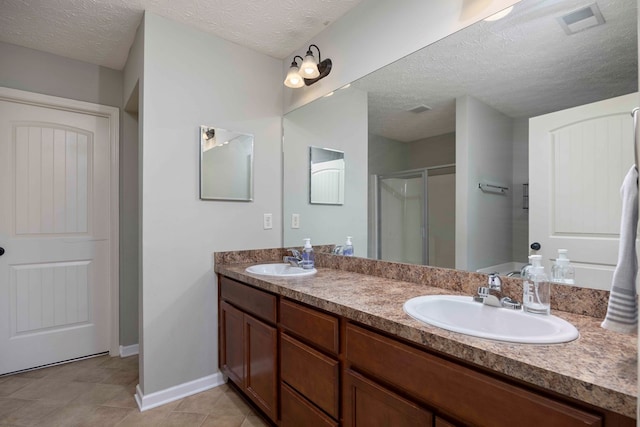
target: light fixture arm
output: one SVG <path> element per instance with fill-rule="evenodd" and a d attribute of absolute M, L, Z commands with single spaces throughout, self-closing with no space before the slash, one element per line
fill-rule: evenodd
<path fill-rule="evenodd" d="M 291 66 L 292 67 L 298 67 L 298 65 L 296 61 L 296 58 L 300 58 L 301 62 L 304 60 L 300 55 L 295 55 L 292 61 Z"/>
<path fill-rule="evenodd" d="M 313 47 L 315 47 L 317 49 L 318 53 L 318 58 L 317 62 L 319 63 L 322 62 L 320 49 L 319 48 L 317 45 L 313 44 L 310 44 L 307 51 L 307 55 L 312 54 L 311 49 Z"/>

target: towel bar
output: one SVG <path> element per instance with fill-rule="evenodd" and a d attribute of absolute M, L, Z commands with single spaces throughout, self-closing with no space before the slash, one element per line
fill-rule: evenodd
<path fill-rule="evenodd" d="M 494 193 L 501 194 L 505 194 L 509 189 L 509 187 L 507 187 L 495 185 L 484 183 L 479 183 L 478 186 L 479 189 L 484 192 Z"/>

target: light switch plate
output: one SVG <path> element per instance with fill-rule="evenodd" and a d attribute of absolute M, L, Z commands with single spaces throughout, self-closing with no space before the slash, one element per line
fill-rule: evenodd
<path fill-rule="evenodd" d="M 300 216 L 301 215 L 293 213 L 291 217 L 291 228 L 294 229 L 299 229 L 300 227 Z"/>
<path fill-rule="evenodd" d="M 273 223 L 272 214 L 270 213 L 265 213 L 263 217 L 263 227 L 265 230 L 274 228 L 273 227 Z"/>

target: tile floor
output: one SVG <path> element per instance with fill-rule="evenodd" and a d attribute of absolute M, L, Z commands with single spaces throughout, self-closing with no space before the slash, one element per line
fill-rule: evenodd
<path fill-rule="evenodd" d="M 97 426 L 210 427 L 266 427 L 264 423 L 230 386 L 225 385 L 140 413 L 134 399 L 135 388 L 138 382 L 138 356 L 124 358 L 101 356 L 89 359 L 8 376 L 0 377 L 0 426 L 45 426 L 50 427 Z"/>

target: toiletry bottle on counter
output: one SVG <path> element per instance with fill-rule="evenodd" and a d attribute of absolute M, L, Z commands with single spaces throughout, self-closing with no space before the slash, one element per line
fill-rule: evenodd
<path fill-rule="evenodd" d="M 558 256 L 551 270 L 551 275 L 552 281 L 567 284 L 574 284 L 575 271 L 572 265 L 570 265 L 570 261 L 567 254 L 569 250 L 565 249 L 558 249 Z"/>
<path fill-rule="evenodd" d="M 524 290 L 523 301 L 523 308 L 526 312 L 538 314 L 550 314 L 550 284 L 541 264 L 542 255 L 530 255 L 529 260 L 531 265 L 528 269 L 523 286 Z"/>
<path fill-rule="evenodd" d="M 347 236 L 345 245 L 344 246 L 342 250 L 342 254 L 345 256 L 353 256 L 354 254 L 354 250 L 352 242 L 352 238 L 351 236 Z"/>
<path fill-rule="evenodd" d="M 312 247 L 310 242 L 310 238 L 304 238 L 304 247 L 302 253 L 302 261 L 301 265 L 303 269 L 313 269 L 315 264 L 315 258 L 314 251 Z"/>

